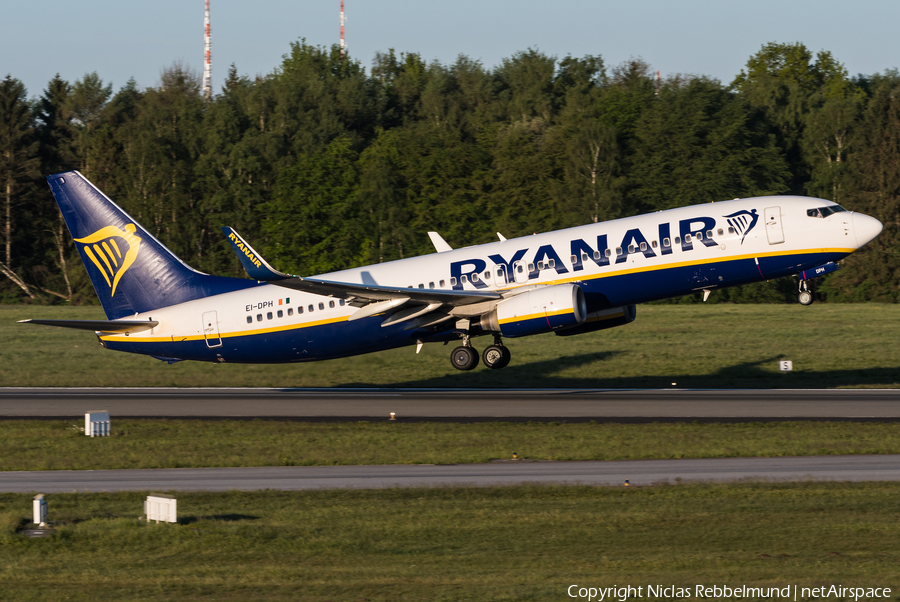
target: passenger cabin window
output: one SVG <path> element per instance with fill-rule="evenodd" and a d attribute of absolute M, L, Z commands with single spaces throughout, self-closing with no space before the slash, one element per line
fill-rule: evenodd
<path fill-rule="evenodd" d="M 429 282 L 429 289 L 434 289 L 435 287 L 435 283 L 433 282 Z M 343 303 L 342 304 L 343 306 Z"/>
<path fill-rule="evenodd" d="M 444 280 L 440 280 L 439 283 L 440 288 L 443 289 L 445 286 L 445 282 Z"/>
<path fill-rule="evenodd" d="M 333 301 L 329 301 L 329 308 L 335 308 L 335 302 L 332 300 Z"/>
<path fill-rule="evenodd" d="M 653 240 L 651 244 L 652 248 L 657 248 L 658 246 L 658 242 L 655 240 Z"/>
<path fill-rule="evenodd" d="M 543 261 L 539 261 L 538 263 L 537 261 L 537 269 L 540 270 L 544 269 L 544 265 Z"/>
<path fill-rule="evenodd" d="M 662 244 L 664 248 L 668 248 L 671 246 L 671 242 L 669 238 L 664 238 L 662 242 Z"/>
<path fill-rule="evenodd" d="M 287 313 L 288 317 L 293 316 L 294 311 L 293 308 L 288 308 Z M 302 313 L 302 306 L 300 309 Z"/>
<path fill-rule="evenodd" d="M 721 236 L 724 234 L 722 227 L 717 230 L 718 235 Z"/>
<path fill-rule="evenodd" d="M 712 230 L 708 230 L 706 233 L 706 235 L 707 239 L 711 239 L 713 236 L 713 232 Z"/>
<path fill-rule="evenodd" d="M 248 315 L 246 318 L 248 324 L 252 323 L 253 321 L 253 320 L 252 316 Z"/>
<path fill-rule="evenodd" d="M 455 286 L 457 284 L 457 280 L 456 277 L 451 277 L 450 280 L 450 284 L 451 286 Z"/>
<path fill-rule="evenodd" d="M 685 242 L 690 243 L 692 240 L 692 235 L 690 234 L 686 234 L 684 238 Z M 677 237 L 676 240 L 677 242 Z"/>
<path fill-rule="evenodd" d="M 425 288 L 424 283 L 420 283 L 418 286 L 419 289 L 423 289 Z"/>
<path fill-rule="evenodd" d="M 479 281 L 479 277 L 477 273 L 472 273 L 471 276 L 471 280 L 474 284 L 475 283 Z M 465 278 L 465 276 L 462 277 Z"/>
<path fill-rule="evenodd" d="M 343 299 L 339 300 L 339 305 L 343 307 L 344 305 L 345 307 L 345 301 L 346 300 Z"/>
<path fill-rule="evenodd" d="M 616 254 L 617 256 L 621 256 L 623 254 L 623 250 L 622 247 L 617 247 L 616 250 Z"/>
<path fill-rule="evenodd" d="M 630 253 L 634 253 L 635 251 L 635 246 L 633 245 L 629 245 L 628 248 L 628 252 Z"/>
<path fill-rule="evenodd" d="M 533 263 L 529 263 L 528 266 L 528 270 L 529 272 L 534 271 L 535 267 L 535 266 Z"/>
<path fill-rule="evenodd" d="M 586 262 L 587 261 L 589 260 L 589 257 L 587 253 L 582 253 L 582 261 Z"/>
<path fill-rule="evenodd" d="M 319 302 L 318 305 L 319 310 L 324 310 L 324 304 L 323 302 Z"/>
<path fill-rule="evenodd" d="M 256 318 L 258 322 L 261 322 L 263 318 L 262 315 L 263 314 L 257 314 Z"/>
<path fill-rule="evenodd" d="M 520 263 L 519 262 L 516 266 L 516 272 L 520 274 L 524 272 L 524 265 Z"/>
<path fill-rule="evenodd" d="M 491 278 L 491 273 L 490 271 L 486 271 L 483 276 L 484 280 L 490 280 Z"/>
<path fill-rule="evenodd" d="M 548 262 L 550 268 L 555 268 L 555 259 L 550 258 Z"/>
<path fill-rule="evenodd" d="M 308 307 L 308 310 L 311 314 L 314 310 L 314 305 L 310 304 Z"/>
<path fill-rule="evenodd" d="M 460 279 L 460 281 L 463 285 L 464 284 L 468 282 L 468 278 L 466 275 L 462 275 Z"/>
<path fill-rule="evenodd" d="M 572 264 L 577 263 L 577 259 L 578 259 L 576 255 L 571 255 L 571 262 L 574 263 Z M 582 257 L 584 260 L 585 255 L 583 253 Z"/>
<path fill-rule="evenodd" d="M 273 313 L 271 312 L 267 312 L 267 318 L 268 320 L 272 320 L 273 318 Z"/>
<path fill-rule="evenodd" d="M 595 260 L 599 260 L 601 258 L 601 254 L 599 250 L 593 252 L 593 257 Z"/>
<path fill-rule="evenodd" d="M 698 240 L 702 241 L 703 239 L 703 233 L 701 232 L 697 232 L 695 235 L 697 239 Z"/>
<path fill-rule="evenodd" d="M 611 255 L 611 250 L 608 248 L 604 250 L 604 253 L 606 257 L 610 257 Z"/>
<path fill-rule="evenodd" d="M 277 317 L 279 318 L 283 318 L 284 316 L 283 312 L 282 310 L 278 310 L 277 313 Z"/>
<path fill-rule="evenodd" d="M 733 227 L 729 226 L 728 231 L 729 234 L 733 234 L 735 233 L 735 229 Z"/>
<path fill-rule="evenodd" d="M 647 243 L 645 242 L 641 242 L 639 247 L 641 251 L 646 251 L 647 249 Z"/>
<path fill-rule="evenodd" d="M 674 244 L 677 245 L 681 244 L 681 240 L 679 236 L 678 238 L 677 235 L 674 239 Z"/>

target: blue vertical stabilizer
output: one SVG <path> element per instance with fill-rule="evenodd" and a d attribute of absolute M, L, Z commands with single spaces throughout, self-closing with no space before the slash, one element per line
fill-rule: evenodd
<path fill-rule="evenodd" d="M 189 267 L 77 171 L 49 175 L 48 182 L 106 314 L 111 320 L 214 295 L 257 286 L 255 281 L 206 275 Z"/>

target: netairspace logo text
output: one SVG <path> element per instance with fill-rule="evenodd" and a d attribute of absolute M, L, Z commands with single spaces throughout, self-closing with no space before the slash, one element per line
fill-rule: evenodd
<path fill-rule="evenodd" d="M 830 598 L 860 600 L 868 599 L 889 598 L 891 594 L 891 588 L 859 587 L 848 587 L 841 585 L 814 587 L 802 587 L 791 585 L 782 588 L 741 586 L 733 587 L 725 585 L 682 587 L 673 585 L 621 586 L 614 585 L 609 587 L 584 587 L 576 584 L 567 587 L 568 597 L 597 602 L 613 601 L 624 602 L 630 598 L 702 598 L 716 599 L 729 598 L 780 599 L 791 600 L 826 599 Z"/>

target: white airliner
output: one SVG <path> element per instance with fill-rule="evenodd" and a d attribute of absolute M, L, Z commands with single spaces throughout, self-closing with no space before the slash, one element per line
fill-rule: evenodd
<path fill-rule="evenodd" d="M 217 362 L 264 363 L 312 361 L 350 356 L 416 344 L 456 341 L 462 343 L 450 353 L 453 367 L 471 371 L 480 361 L 471 339 L 482 334 L 494 337 L 481 356 L 487 368 L 506 367 L 511 355 L 500 339 L 552 332 L 562 336 L 581 334 L 630 323 L 636 317 L 636 304 L 667 298 L 798 274 L 801 304 L 813 302 L 806 281 L 837 269 L 838 262 L 876 237 L 883 230 L 880 221 L 821 199 L 791 196 L 749 198 L 697 205 L 513 239 L 453 250 L 436 232 L 429 233 L 437 253 L 309 277 L 294 276 L 275 271 L 233 229 L 222 228 L 251 279 L 211 276 L 191 269 L 77 171 L 48 176 L 48 181 L 109 320 L 103 321 L 28 320 L 24 322 L 94 330 L 104 348 L 143 354 L 171 362 L 188 359 Z"/>

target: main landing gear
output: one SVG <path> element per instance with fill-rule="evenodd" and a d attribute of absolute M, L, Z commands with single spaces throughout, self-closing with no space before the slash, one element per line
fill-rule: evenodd
<path fill-rule="evenodd" d="M 471 345 L 469 335 L 463 335 L 463 345 L 454 349 L 451 354 L 451 363 L 456 369 L 466 371 L 474 369 L 479 364 L 479 354 Z M 499 369 L 508 365 L 511 359 L 511 354 L 508 348 L 502 345 L 499 335 L 495 335 L 493 344 L 485 349 L 482 356 L 485 366 L 491 369 Z"/>
<path fill-rule="evenodd" d="M 809 291 L 807 281 L 802 279 L 799 284 L 799 290 L 798 299 L 801 305 L 807 306 L 812 304 L 814 300 L 812 293 Z"/>

